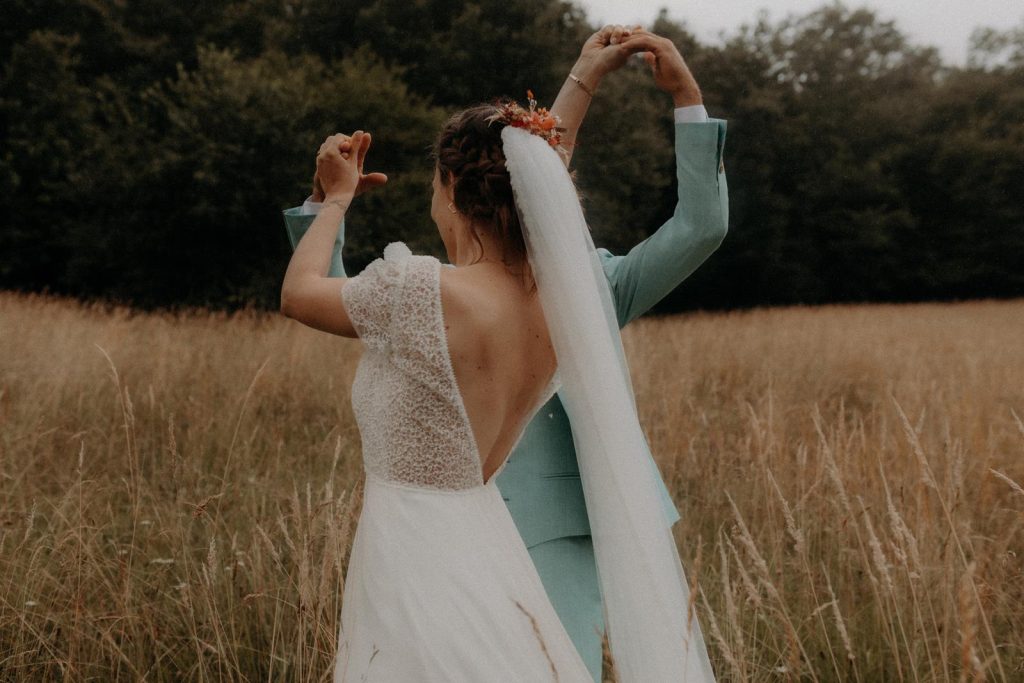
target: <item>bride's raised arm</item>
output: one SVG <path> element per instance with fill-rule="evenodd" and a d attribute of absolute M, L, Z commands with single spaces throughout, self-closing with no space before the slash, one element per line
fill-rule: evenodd
<path fill-rule="evenodd" d="M 592 98 L 604 76 L 624 65 L 628 57 L 640 49 L 621 46 L 621 40 L 642 27 L 638 25 L 631 27 L 619 25 L 607 25 L 590 36 L 583 46 L 579 57 L 572 68 L 549 111 L 561 119 L 561 126 L 565 129 L 561 135 L 561 145 L 567 152 L 561 156 L 568 167 L 573 151 L 576 134 Z"/>

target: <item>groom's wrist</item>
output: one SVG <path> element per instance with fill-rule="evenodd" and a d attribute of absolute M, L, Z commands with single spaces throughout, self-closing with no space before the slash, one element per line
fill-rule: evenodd
<path fill-rule="evenodd" d="M 702 105 L 703 101 L 702 95 L 698 87 L 687 87 L 678 89 L 672 92 L 673 103 L 676 108 L 687 106 Z"/>

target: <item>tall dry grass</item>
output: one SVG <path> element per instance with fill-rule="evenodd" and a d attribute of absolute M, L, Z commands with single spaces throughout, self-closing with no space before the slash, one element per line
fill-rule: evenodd
<path fill-rule="evenodd" d="M 685 567 L 697 585 L 695 605 L 720 681 L 831 680 L 875 681 L 1024 680 L 1024 548 L 1024 300 L 916 305 L 801 307 L 637 321 L 624 333 L 641 419 L 683 518 L 674 528 Z M 138 315 L 36 296 L 0 294 L 0 678 L 6 680 L 330 680 L 348 549 L 360 505 L 360 454 L 348 396 L 360 344 L 320 334 L 273 314 Z"/>

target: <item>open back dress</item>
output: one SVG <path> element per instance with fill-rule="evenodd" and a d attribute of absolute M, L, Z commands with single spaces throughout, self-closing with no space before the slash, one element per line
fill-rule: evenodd
<path fill-rule="evenodd" d="M 540 682 L 591 683 L 592 678 L 551 603 L 525 545 L 494 481 L 504 464 L 485 482 L 478 448 L 454 374 L 445 331 L 440 288 L 441 262 L 433 256 L 413 254 L 403 242 L 393 242 L 362 273 L 345 281 L 341 295 L 350 318 L 365 347 L 352 386 L 352 403 L 361 436 L 366 479 L 363 504 L 345 577 L 335 681 Z M 558 391 L 558 372 L 538 398 L 524 425 Z"/>

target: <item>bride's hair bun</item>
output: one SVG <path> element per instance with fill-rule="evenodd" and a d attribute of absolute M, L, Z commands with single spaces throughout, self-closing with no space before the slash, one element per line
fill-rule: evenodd
<path fill-rule="evenodd" d="M 476 230 L 489 230 L 504 244 L 506 265 L 514 266 L 526 263 L 526 250 L 502 144 L 501 131 L 507 124 L 499 120 L 487 120 L 495 114 L 499 104 L 480 103 L 451 115 L 443 125 L 433 145 L 430 157 L 439 170 L 442 183 L 446 186 L 453 185 L 455 207 L 470 219 Z"/>

